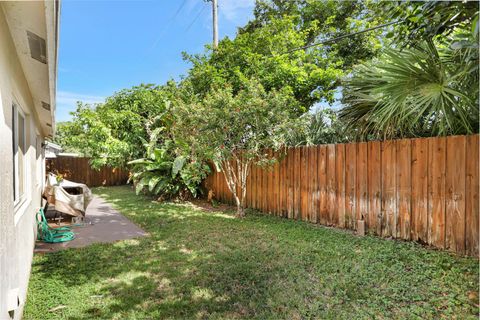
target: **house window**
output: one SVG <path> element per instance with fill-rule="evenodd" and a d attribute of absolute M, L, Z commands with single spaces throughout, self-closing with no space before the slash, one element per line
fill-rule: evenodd
<path fill-rule="evenodd" d="M 14 103 L 12 106 L 12 135 L 13 139 L 12 143 L 13 149 L 13 166 L 14 198 L 15 203 L 21 202 L 23 200 L 25 192 L 25 173 L 26 167 L 25 163 L 26 143 L 25 116 L 21 110 Z"/>

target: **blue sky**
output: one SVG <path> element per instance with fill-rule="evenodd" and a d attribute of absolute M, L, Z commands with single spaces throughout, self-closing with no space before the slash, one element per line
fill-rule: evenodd
<path fill-rule="evenodd" d="M 99 102 L 116 91 L 143 83 L 152 83 L 161 84 L 172 78 L 177 79 L 188 70 L 189 65 L 182 60 L 181 52 L 196 53 L 203 52 L 205 44 L 212 42 L 211 4 L 201 0 L 113 1 L 74 1 L 65 0 L 62 2 L 57 95 L 57 122 L 71 119 L 69 112 L 74 110 L 78 100 L 90 103 Z M 220 39 L 226 36 L 234 37 L 237 29 L 253 17 L 254 0 L 219 0 L 219 35 Z"/>

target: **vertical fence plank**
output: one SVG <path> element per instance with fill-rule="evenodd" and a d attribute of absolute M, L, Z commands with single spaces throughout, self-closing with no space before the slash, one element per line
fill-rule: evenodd
<path fill-rule="evenodd" d="M 317 219 L 315 215 L 315 189 L 316 175 L 316 171 L 317 167 L 315 163 L 316 159 L 315 154 L 317 153 L 316 146 L 309 146 L 308 149 L 308 221 L 315 223 Z"/>
<path fill-rule="evenodd" d="M 398 215 L 396 231 L 397 229 L 397 237 L 407 240 L 409 240 L 411 232 L 410 226 L 411 222 L 411 144 L 411 139 L 403 139 L 397 141 L 397 168 L 396 166 L 397 174 L 397 207 Z"/>
<path fill-rule="evenodd" d="M 304 147 L 301 147 L 301 178 L 301 209 L 300 207 L 301 215 L 301 219 L 302 221 L 306 221 L 307 217 L 308 195 L 308 150 L 306 146 L 302 146 Z"/>
<path fill-rule="evenodd" d="M 251 166 L 252 166 L 250 163 L 248 170 L 247 180 L 246 185 L 247 185 L 246 200 L 246 204 L 248 208 L 251 208 L 252 206 L 252 181 Z"/>
<path fill-rule="evenodd" d="M 355 198 L 356 160 L 356 145 L 352 143 L 345 144 L 346 155 L 345 160 L 345 219 L 346 227 L 350 229 L 356 229 L 355 216 L 356 209 L 355 207 L 356 203 Z"/>
<path fill-rule="evenodd" d="M 293 148 L 288 148 L 287 153 L 287 189 L 287 216 L 290 220 L 294 218 L 294 180 L 295 158 L 294 160 L 295 153 L 295 149 Z"/>
<path fill-rule="evenodd" d="M 288 207 L 287 203 L 288 191 L 288 178 L 287 174 L 288 166 L 288 161 L 287 150 L 283 150 L 282 155 L 281 169 L 282 173 L 281 196 L 281 216 L 283 217 L 287 217 L 287 211 Z"/>
<path fill-rule="evenodd" d="M 246 178 L 246 184 L 245 203 L 245 207 L 247 208 L 251 208 L 251 180 L 252 176 L 251 174 L 251 170 L 250 168 L 248 172 L 248 174 Z M 251 164 L 250 167 L 251 168 Z"/>
<path fill-rule="evenodd" d="M 312 158 L 311 154 L 312 146 L 307 146 L 305 151 L 306 153 L 307 160 L 306 161 L 307 164 L 306 169 L 306 202 L 306 213 L 305 220 L 307 221 L 311 221 L 312 209 L 312 176 L 311 172 L 312 166 Z"/>
<path fill-rule="evenodd" d="M 226 192 L 224 187 L 224 183 L 225 179 L 224 177 L 223 168 L 221 172 L 219 172 L 219 184 L 220 196 L 219 200 L 222 202 L 223 202 L 227 203 Z"/>
<path fill-rule="evenodd" d="M 328 209 L 327 204 L 328 206 L 327 193 L 327 145 L 320 145 L 318 152 L 318 165 L 317 169 L 318 173 L 319 193 L 319 220 L 321 224 L 326 225 L 328 220 Z"/>
<path fill-rule="evenodd" d="M 276 164 L 274 163 L 270 168 L 270 195 L 271 195 L 270 199 L 270 203 L 269 210 L 272 215 L 276 215 L 276 210 L 275 206 L 276 202 L 276 192 L 277 194 L 276 187 Z M 276 155 L 274 151 L 271 151 L 271 155 L 273 159 Z"/>
<path fill-rule="evenodd" d="M 302 181 L 301 172 L 302 174 L 301 165 L 302 167 L 301 158 L 301 147 L 295 147 L 294 152 L 295 150 L 295 162 L 294 166 L 295 174 L 294 182 L 295 180 L 294 205 L 294 218 L 300 220 L 301 218 L 301 179 Z"/>
<path fill-rule="evenodd" d="M 216 185 L 218 198 L 217 199 L 221 202 L 224 196 L 222 188 L 222 180 L 221 180 L 223 177 L 222 173 L 217 171 L 216 174 L 217 178 Z"/>
<path fill-rule="evenodd" d="M 285 181 L 283 179 L 283 159 L 281 151 L 278 151 L 278 171 L 277 178 L 278 176 L 277 185 L 278 190 L 277 205 L 277 216 L 281 217 L 282 215 L 282 211 L 283 191 L 283 186 L 285 185 Z"/>
<path fill-rule="evenodd" d="M 230 203 L 229 195 L 229 191 L 227 185 L 225 172 L 223 170 L 221 176 L 220 182 L 221 181 L 222 198 L 223 202 L 228 203 Z"/>
<path fill-rule="evenodd" d="M 396 236 L 396 220 L 397 216 L 396 209 L 396 164 L 395 141 L 386 141 L 382 143 L 382 217 L 382 236 Z"/>
<path fill-rule="evenodd" d="M 378 235 L 382 235 L 382 230 L 381 209 L 382 211 L 381 202 L 382 197 L 381 194 L 381 143 L 378 141 L 368 142 L 368 161 L 367 165 L 368 177 L 368 198 L 369 202 L 368 207 L 368 220 L 367 229 L 372 232 Z"/>
<path fill-rule="evenodd" d="M 219 201 L 224 202 L 226 202 L 225 196 L 225 192 L 223 188 L 223 171 L 217 173 L 218 177 L 218 183 L 219 197 Z"/>
<path fill-rule="evenodd" d="M 428 172 L 429 168 L 428 157 L 428 139 L 422 138 L 424 139 L 416 139 L 412 140 L 412 168 L 411 166 L 412 188 L 411 202 L 412 212 L 412 222 L 411 231 L 413 240 L 426 243 L 428 238 Z"/>
<path fill-rule="evenodd" d="M 268 188 L 269 192 L 268 205 L 268 212 L 273 215 L 274 213 L 274 202 L 275 204 L 274 198 L 275 194 L 273 193 L 275 192 L 274 187 L 274 182 L 275 176 L 274 178 L 275 170 L 274 165 L 268 167 Z M 275 156 L 272 150 L 270 150 L 269 153 L 270 157 L 271 157 Z"/>
<path fill-rule="evenodd" d="M 274 202 L 273 206 L 274 210 L 274 214 L 279 217 L 280 207 L 279 209 L 280 189 L 280 164 L 278 161 L 275 163 L 274 170 Z M 275 155 L 278 160 L 279 154 L 279 152 L 275 152 Z"/>
<path fill-rule="evenodd" d="M 336 195 L 338 218 L 338 227 L 345 228 L 345 144 L 336 144 L 336 156 L 335 160 L 336 162 L 335 171 L 336 175 L 335 179 L 336 183 Z"/>
<path fill-rule="evenodd" d="M 318 215 L 319 209 L 318 205 L 319 199 L 318 174 L 318 146 L 314 146 L 310 148 L 311 169 L 310 174 L 312 179 L 311 196 L 310 202 L 311 208 L 311 222 L 316 223 L 318 222 Z"/>
<path fill-rule="evenodd" d="M 357 168 L 356 181 L 356 198 L 357 202 L 356 209 L 356 220 L 364 220 L 367 227 L 369 223 L 368 208 L 368 167 L 367 163 L 368 157 L 368 146 L 366 142 L 361 142 L 357 144 L 357 155 L 356 164 Z"/>
<path fill-rule="evenodd" d="M 268 213 L 268 197 L 269 193 L 268 188 L 268 167 L 262 167 L 261 173 L 262 175 L 262 211 Z"/>
<path fill-rule="evenodd" d="M 262 185 L 262 181 L 261 170 L 260 166 L 257 163 L 255 166 L 255 207 L 257 210 L 261 210 L 262 198 L 262 188 L 261 190 Z"/>
<path fill-rule="evenodd" d="M 251 208 L 257 210 L 257 201 L 258 197 L 257 184 L 258 186 L 256 171 L 256 164 L 254 163 L 252 163 L 250 171 L 251 179 Z"/>
<path fill-rule="evenodd" d="M 459 253 L 465 253 L 465 182 L 466 140 L 465 136 L 455 136 L 446 138 L 446 215 L 446 233 L 445 238 L 446 248 Z"/>
<path fill-rule="evenodd" d="M 258 200 L 259 196 L 258 187 L 257 165 L 255 163 L 252 167 L 252 208 L 257 209 L 258 209 Z"/>
<path fill-rule="evenodd" d="M 429 216 L 428 243 L 440 248 L 445 248 L 445 183 L 446 149 L 445 137 L 429 138 L 429 164 L 430 168 L 428 177 L 429 197 Z"/>
<path fill-rule="evenodd" d="M 467 149 L 466 166 L 466 241 L 466 250 L 469 255 L 479 256 L 479 179 L 480 181 L 479 172 L 479 136 L 477 135 L 467 136 L 466 149 Z"/>
<path fill-rule="evenodd" d="M 335 145 L 329 144 L 327 147 L 327 201 L 328 219 L 330 225 L 338 225 L 337 207 L 336 196 L 336 185 L 335 181 L 336 175 L 336 150 Z"/>

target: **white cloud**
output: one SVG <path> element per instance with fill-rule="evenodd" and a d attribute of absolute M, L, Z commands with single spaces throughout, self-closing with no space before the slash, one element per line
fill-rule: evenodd
<path fill-rule="evenodd" d="M 78 93 L 65 91 L 59 91 L 58 90 L 56 99 L 57 105 L 68 105 L 75 106 L 77 101 L 81 101 L 85 103 L 99 103 L 104 102 L 105 98 L 106 97 L 90 95 Z"/>
<path fill-rule="evenodd" d="M 219 12 L 228 20 L 234 22 L 244 22 L 246 16 L 250 17 L 255 4 L 255 0 L 218 0 Z"/>

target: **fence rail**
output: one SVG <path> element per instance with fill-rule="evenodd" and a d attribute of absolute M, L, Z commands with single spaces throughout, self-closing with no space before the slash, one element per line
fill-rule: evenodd
<path fill-rule="evenodd" d="M 105 166 L 97 170 L 91 169 L 88 158 L 74 157 L 59 157 L 46 160 L 46 172 L 57 172 L 69 180 L 85 184 L 90 187 L 122 185 L 126 183 L 128 179 L 128 170 Z"/>
<path fill-rule="evenodd" d="M 253 166 L 247 182 L 246 206 L 274 215 L 355 230 L 360 219 L 364 221 L 366 231 L 381 236 L 417 241 L 459 253 L 478 256 L 479 250 L 479 135 L 409 139 L 289 148 L 279 162 L 271 170 Z M 214 172 L 205 181 L 206 187 L 212 190 L 219 201 L 233 203 L 233 197 L 226 184 L 223 173 Z"/>

